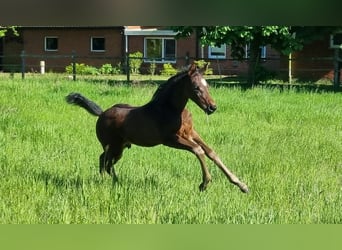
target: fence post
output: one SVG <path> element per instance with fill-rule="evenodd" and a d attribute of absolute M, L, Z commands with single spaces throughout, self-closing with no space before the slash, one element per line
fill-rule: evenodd
<path fill-rule="evenodd" d="M 186 52 L 185 59 L 185 64 L 187 67 L 190 63 L 190 56 L 189 52 Z"/>
<path fill-rule="evenodd" d="M 43 61 L 40 61 L 40 72 L 41 74 L 45 74 L 45 61 L 41 60 Z"/>
<path fill-rule="evenodd" d="M 340 69 L 341 63 L 339 57 L 339 55 L 340 49 L 338 48 L 335 49 L 334 58 L 334 89 L 337 90 L 339 89 L 340 81 Z"/>
<path fill-rule="evenodd" d="M 72 67 L 73 81 L 76 81 L 76 62 L 75 57 L 76 53 L 74 49 L 72 52 L 72 57 L 71 55 L 72 59 Z"/>
<path fill-rule="evenodd" d="M 126 70 L 127 82 L 131 81 L 130 80 L 130 74 L 129 59 L 129 55 L 130 54 L 126 53 Z"/>
<path fill-rule="evenodd" d="M 23 80 L 25 77 L 25 67 L 26 69 L 25 60 L 25 52 L 24 50 L 22 51 L 20 57 L 21 55 L 21 74 Z"/>

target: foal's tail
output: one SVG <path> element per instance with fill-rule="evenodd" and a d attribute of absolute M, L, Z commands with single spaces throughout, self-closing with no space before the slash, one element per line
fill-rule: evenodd
<path fill-rule="evenodd" d="M 66 98 L 67 103 L 77 105 L 84 108 L 85 109 L 90 113 L 93 115 L 98 116 L 102 114 L 103 112 L 103 111 L 100 106 L 78 93 L 70 93 Z"/>

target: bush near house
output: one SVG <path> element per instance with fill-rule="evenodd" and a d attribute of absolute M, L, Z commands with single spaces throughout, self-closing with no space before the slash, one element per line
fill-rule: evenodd
<path fill-rule="evenodd" d="M 177 74 L 178 71 L 169 63 L 165 63 L 167 64 L 163 64 L 163 69 L 160 71 L 161 75 L 165 76 L 169 76 Z"/>
<path fill-rule="evenodd" d="M 116 66 L 112 66 L 110 63 L 104 64 L 99 68 L 97 68 L 93 66 L 87 65 L 83 63 L 77 63 L 75 64 L 76 70 L 76 74 L 83 75 L 93 75 L 106 74 L 104 75 L 113 74 L 121 74 L 122 72 L 121 65 L 120 61 Z M 73 68 L 72 63 L 65 68 L 66 73 L 71 74 L 73 73 Z"/>
<path fill-rule="evenodd" d="M 94 75 L 98 74 L 98 70 L 95 67 L 87 65 L 83 63 L 77 63 L 75 64 L 76 70 L 76 74 L 85 75 Z M 73 67 L 71 63 L 70 65 L 66 66 L 67 67 L 65 69 L 66 73 L 71 74 L 73 73 Z"/>
<path fill-rule="evenodd" d="M 131 53 L 129 55 L 129 62 L 130 72 L 133 74 L 139 74 L 139 70 L 143 61 L 143 53 L 139 51 L 135 51 L 137 52 Z"/>
<path fill-rule="evenodd" d="M 204 71 L 204 75 L 213 75 L 213 69 L 208 66 L 210 66 L 210 62 L 208 62 L 202 59 L 203 60 L 198 60 L 193 62 L 200 68 L 204 67 L 207 63 L 207 68 L 205 72 Z"/>

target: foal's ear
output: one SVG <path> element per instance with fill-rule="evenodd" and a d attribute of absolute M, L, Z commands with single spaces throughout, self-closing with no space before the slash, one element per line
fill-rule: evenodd
<path fill-rule="evenodd" d="M 190 76 L 197 70 L 197 67 L 195 63 L 192 63 L 189 68 L 188 73 L 189 77 Z"/>
<path fill-rule="evenodd" d="M 200 73 L 203 75 L 205 71 L 207 71 L 209 64 L 210 63 L 206 63 L 203 67 L 204 68 L 199 69 Z"/>

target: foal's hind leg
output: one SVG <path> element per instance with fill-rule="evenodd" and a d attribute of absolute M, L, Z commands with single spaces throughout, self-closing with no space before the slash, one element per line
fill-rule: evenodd
<path fill-rule="evenodd" d="M 108 174 L 112 176 L 114 181 L 118 180 L 115 170 L 114 165 L 122 156 L 123 148 L 121 145 L 106 145 L 104 148 L 104 152 L 100 157 L 100 173 L 104 173 L 104 169 Z"/>
<path fill-rule="evenodd" d="M 236 176 L 226 167 L 218 156 L 201 138 L 198 133 L 194 130 L 193 129 L 192 134 L 193 140 L 201 146 L 207 156 L 220 168 L 229 180 L 232 183 L 238 186 L 242 192 L 246 193 L 248 192 L 248 188 L 246 184 L 240 181 L 237 176 Z"/>

